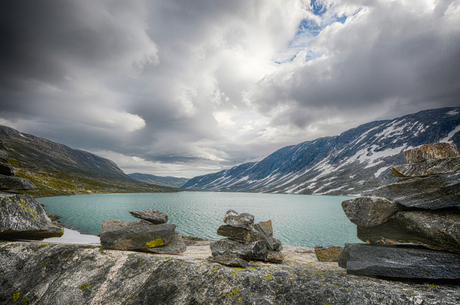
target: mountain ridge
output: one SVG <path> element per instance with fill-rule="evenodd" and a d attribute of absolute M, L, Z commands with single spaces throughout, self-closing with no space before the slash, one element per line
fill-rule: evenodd
<path fill-rule="evenodd" d="M 184 178 L 168 176 L 158 176 L 150 174 L 134 173 L 132 173 L 127 175 L 138 181 L 144 182 L 144 183 L 156 185 L 160 186 L 173 187 L 178 188 L 185 184 L 189 179 L 188 178 Z"/>

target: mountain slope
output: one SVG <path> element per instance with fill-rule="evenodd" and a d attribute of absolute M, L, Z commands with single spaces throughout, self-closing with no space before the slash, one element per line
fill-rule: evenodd
<path fill-rule="evenodd" d="M 177 190 L 144 183 L 135 180 L 127 175 L 112 161 L 98 156 L 85 151 L 72 149 L 70 147 L 28 134 L 22 133 L 12 128 L 0 125 L 0 140 L 4 140 L 9 156 L 9 162 L 14 168 L 16 176 L 30 179 L 39 189 L 26 192 L 35 196 L 48 196 L 78 194 L 99 193 L 135 192 L 168 192 Z"/>
<path fill-rule="evenodd" d="M 136 179 L 135 180 L 150 184 L 159 185 L 157 186 L 173 187 L 178 188 L 185 184 L 189 179 L 185 178 L 181 178 L 166 176 L 158 176 L 149 174 L 133 173 L 127 175 L 134 179 Z"/>
<path fill-rule="evenodd" d="M 460 108 L 443 108 L 424 111 L 394 119 L 371 122 L 349 130 L 337 136 L 321 138 L 282 148 L 267 157 L 259 162 L 247 163 L 217 173 L 196 177 L 188 181 L 182 188 L 196 190 L 261 192 L 280 193 L 311 194 L 346 195 L 356 194 L 397 180 L 388 169 L 393 165 L 406 163 L 402 151 L 422 144 L 441 142 L 453 142 L 460 147 Z"/>

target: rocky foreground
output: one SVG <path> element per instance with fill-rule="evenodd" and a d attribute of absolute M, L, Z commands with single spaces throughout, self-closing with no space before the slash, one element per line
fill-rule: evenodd
<path fill-rule="evenodd" d="M 188 241 L 187 251 L 178 255 L 156 254 L 103 249 L 92 245 L 46 244 L 42 242 L 0 242 L 0 304 L 223 304 L 389 304 L 460 304 L 460 288 L 456 282 L 415 282 L 372 278 L 346 274 L 346 270 L 333 263 L 318 262 L 314 253 L 305 248 L 284 246 L 283 252 L 285 259 L 282 265 L 251 261 L 247 269 L 222 266 L 207 259 L 212 255 L 208 241 L 199 241 L 192 244 Z"/>

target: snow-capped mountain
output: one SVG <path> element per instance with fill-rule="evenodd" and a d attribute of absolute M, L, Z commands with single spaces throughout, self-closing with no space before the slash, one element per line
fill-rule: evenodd
<path fill-rule="evenodd" d="M 402 151 L 424 144 L 440 142 L 454 142 L 460 149 L 460 108 L 442 108 L 423 111 L 391 120 L 375 121 L 347 131 L 338 136 L 320 138 L 315 140 L 281 148 L 259 162 L 246 163 L 217 173 L 195 177 L 181 187 L 185 189 L 216 191 L 235 191 L 281 193 L 309 194 L 348 195 L 358 194 L 362 192 L 397 180 L 388 168 L 394 165 L 406 163 Z"/>

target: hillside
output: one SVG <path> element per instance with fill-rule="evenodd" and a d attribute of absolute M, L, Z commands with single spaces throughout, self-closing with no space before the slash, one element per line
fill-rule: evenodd
<path fill-rule="evenodd" d="M 441 142 L 453 142 L 460 147 L 460 108 L 444 108 L 423 111 L 391 120 L 386 120 L 371 122 L 349 130 L 337 136 L 321 138 L 282 148 L 278 150 L 259 162 L 247 163 L 217 173 L 196 177 L 188 181 L 182 188 L 193 190 L 259 192 L 306 194 L 351 195 L 383 185 L 396 180 L 388 168 L 394 165 L 406 163 L 402 151 L 422 144 Z"/>
<path fill-rule="evenodd" d="M 168 176 L 158 176 L 149 174 L 133 173 L 127 175 L 134 179 L 136 179 L 135 180 L 150 184 L 161 186 L 179 188 L 186 183 L 189 179 L 185 178 L 181 178 Z"/>
<path fill-rule="evenodd" d="M 53 142 L 49 140 L 20 132 L 12 128 L 0 125 L 0 140 L 4 140 L 9 156 L 9 162 L 14 168 L 16 176 L 30 179 L 39 189 L 25 192 L 37 197 L 48 196 L 97 193 L 142 192 L 171 192 L 177 190 L 170 188 L 143 183 L 135 180 L 127 175 L 112 161 L 98 156 L 85 151 L 73 149 L 67 146 Z"/>

